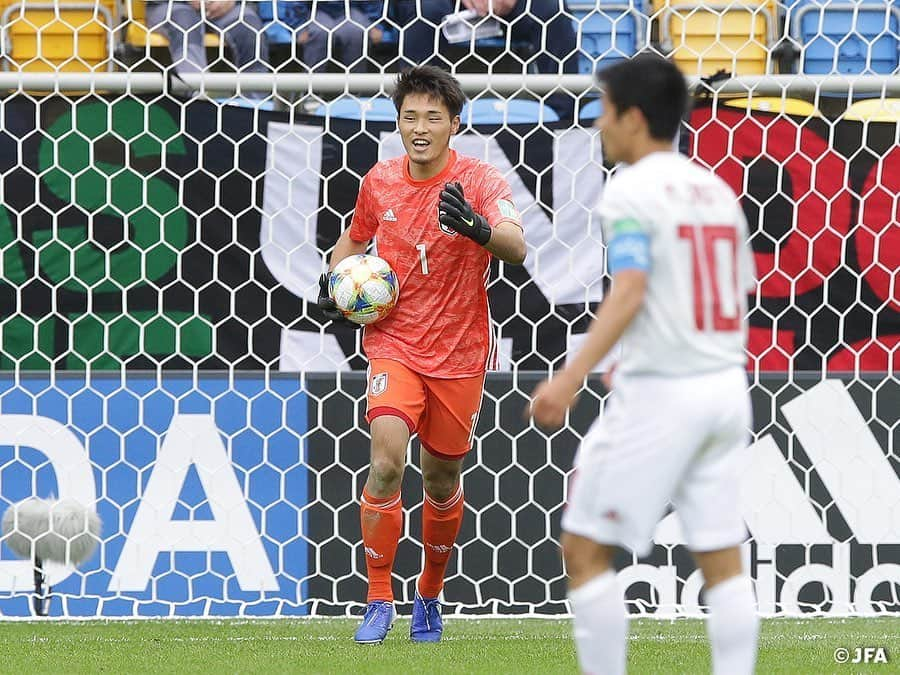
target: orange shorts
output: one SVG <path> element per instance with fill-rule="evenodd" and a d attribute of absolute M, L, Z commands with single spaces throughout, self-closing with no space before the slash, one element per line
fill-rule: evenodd
<path fill-rule="evenodd" d="M 462 458 L 471 448 L 482 397 L 485 375 L 454 379 L 433 378 L 419 374 L 399 362 L 386 359 L 374 359 L 370 361 L 368 376 L 366 420 L 370 423 L 381 415 L 395 415 L 407 423 L 411 435 L 417 432 L 422 445 L 430 454 L 441 459 L 453 460 Z"/>

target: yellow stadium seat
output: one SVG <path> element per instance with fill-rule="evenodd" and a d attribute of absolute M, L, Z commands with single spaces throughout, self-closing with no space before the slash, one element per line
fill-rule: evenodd
<path fill-rule="evenodd" d="M 815 106 L 809 102 L 801 99 L 755 96 L 751 98 L 728 99 L 724 101 L 725 106 L 746 110 L 766 112 L 777 114 L 784 114 L 803 117 L 820 117 L 821 115 Z"/>
<path fill-rule="evenodd" d="M 738 75 L 764 74 L 770 71 L 769 47 L 774 41 L 775 15 L 769 3 L 756 0 L 743 0 L 735 2 L 708 3 L 673 0 L 660 4 L 659 10 L 655 15 L 659 20 L 660 38 L 663 48 L 686 75 L 708 76 L 722 70 Z"/>
<path fill-rule="evenodd" d="M 688 7 L 693 6 L 707 6 L 711 4 L 727 5 L 732 4 L 737 6 L 750 7 L 762 7 L 769 11 L 771 17 L 778 17 L 780 9 L 787 4 L 789 4 L 788 0 L 721 0 L 717 3 L 711 3 L 704 0 L 682 0 L 678 1 L 666 0 L 652 0 L 651 5 L 651 11 L 654 17 L 658 18 L 662 11 L 673 5 L 680 5 Z"/>
<path fill-rule="evenodd" d="M 125 35 L 125 40 L 128 45 L 139 48 L 152 47 L 168 47 L 168 41 L 166 37 L 161 31 L 149 29 L 146 24 L 146 11 L 145 0 L 129 0 L 129 19 Z M 218 35 L 207 32 L 205 36 L 205 47 L 218 47 L 220 43 Z"/>
<path fill-rule="evenodd" d="M 850 105 L 842 117 L 843 120 L 870 122 L 883 122 L 896 123 L 900 122 L 900 99 L 893 98 L 877 99 L 869 99 L 858 101 Z"/>
<path fill-rule="evenodd" d="M 27 0 L 23 2 L 2 2 L 3 52 L 3 67 L 7 70 L 36 71 L 84 71 L 112 69 L 116 19 L 114 1 L 100 2 L 34 2 Z"/>

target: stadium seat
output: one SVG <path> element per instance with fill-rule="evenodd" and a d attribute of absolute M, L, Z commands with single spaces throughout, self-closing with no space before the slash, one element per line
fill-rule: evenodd
<path fill-rule="evenodd" d="M 535 124 L 541 122 L 555 122 L 559 120 L 557 113 L 551 108 L 537 101 L 522 99 L 506 99 L 482 97 L 468 102 L 464 106 L 461 113 L 461 121 L 463 125 L 496 124 Z"/>
<path fill-rule="evenodd" d="M 598 99 L 594 99 L 582 106 L 579 115 L 579 120 L 594 120 L 601 116 L 602 112 L 602 102 Z"/>
<path fill-rule="evenodd" d="M 894 98 L 883 99 L 879 98 L 858 101 L 850 105 L 841 119 L 850 121 L 900 123 L 900 99 Z"/>
<path fill-rule="evenodd" d="M 39 71 L 91 71 L 101 69 L 112 70 L 117 8 L 114 0 L 99 2 L 2 2 L 2 44 L 3 64 L 4 70 Z"/>
<path fill-rule="evenodd" d="M 601 61 L 606 64 L 630 57 L 639 51 L 646 41 L 647 19 L 645 13 L 645 6 L 642 0 L 626 0 L 619 2 L 601 0 L 597 2 L 583 3 L 574 2 L 568 4 L 569 13 L 573 15 L 575 30 L 580 39 L 579 72 L 586 74 L 594 72 Z"/>
<path fill-rule="evenodd" d="M 146 24 L 146 7 L 145 0 L 129 0 L 128 7 L 128 23 L 125 34 L 125 42 L 130 47 L 143 49 L 147 47 L 167 47 L 169 42 L 162 32 L 149 28 Z M 220 43 L 218 35 L 208 32 L 205 36 L 205 47 L 218 47 Z"/>
<path fill-rule="evenodd" d="M 294 40 L 292 28 L 285 22 L 284 4 L 284 0 L 260 0 L 256 5 L 257 12 L 263 23 L 266 37 L 270 45 L 274 45 L 291 44 Z M 274 15 L 277 6 L 277 17 Z"/>
<path fill-rule="evenodd" d="M 321 104 L 313 113 L 318 116 L 333 117 L 358 120 L 363 119 L 374 122 L 387 121 L 395 122 L 397 118 L 397 112 L 392 101 L 388 98 L 376 97 L 365 99 L 359 99 L 351 97 L 341 97 L 330 102 Z"/>
<path fill-rule="evenodd" d="M 776 97 L 768 97 L 756 96 L 752 98 L 729 99 L 722 101 L 726 106 L 743 110 L 766 112 L 776 114 L 784 114 L 802 117 L 821 117 L 820 113 L 814 105 L 807 101 L 799 99 Z"/>
<path fill-rule="evenodd" d="M 558 116 L 551 108 L 536 101 L 512 99 L 479 98 L 464 105 L 461 115 L 462 124 L 516 124 L 558 121 Z M 314 115 L 354 119 L 365 119 L 369 121 L 397 121 L 397 112 L 391 99 L 380 97 L 358 99 L 351 97 L 342 97 L 321 105 L 314 111 Z"/>
<path fill-rule="evenodd" d="M 859 0 L 855 2 L 824 0 L 799 0 L 788 7 L 786 20 L 791 38 L 799 49 L 798 72 L 809 74 L 845 73 L 850 74 L 897 74 L 900 69 L 900 8 L 891 0 Z"/>
<path fill-rule="evenodd" d="M 664 51 L 672 56 L 673 60 L 686 75 L 709 76 L 721 70 L 738 75 L 764 74 L 770 71 L 769 47 L 774 42 L 775 14 L 769 3 L 758 0 L 744 0 L 739 2 L 706 3 L 675 0 L 665 2 L 655 14 L 659 21 L 660 42 Z"/>

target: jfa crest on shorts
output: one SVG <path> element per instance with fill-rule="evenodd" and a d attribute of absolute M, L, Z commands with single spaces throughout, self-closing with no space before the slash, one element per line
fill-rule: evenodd
<path fill-rule="evenodd" d="M 454 460 L 462 458 L 471 448 L 483 391 L 484 374 L 466 378 L 437 378 L 417 373 L 398 361 L 387 359 L 371 359 L 368 385 L 366 420 L 371 424 L 375 418 L 388 414 L 406 422 L 410 435 L 418 433 L 420 442 L 427 452 L 440 459 Z"/>
<path fill-rule="evenodd" d="M 373 375 L 371 382 L 371 396 L 377 396 L 383 393 L 387 389 L 388 381 L 388 373 L 380 373 Z"/>

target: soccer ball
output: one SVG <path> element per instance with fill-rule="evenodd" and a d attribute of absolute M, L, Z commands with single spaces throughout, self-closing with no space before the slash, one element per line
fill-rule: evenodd
<path fill-rule="evenodd" d="M 335 302 L 338 308 L 348 320 L 364 325 L 372 324 L 386 317 L 396 304 L 399 294 L 399 284 L 397 276 L 386 261 L 376 256 L 364 254 L 358 254 L 341 260 L 332 271 L 329 280 L 329 295 Z"/>

